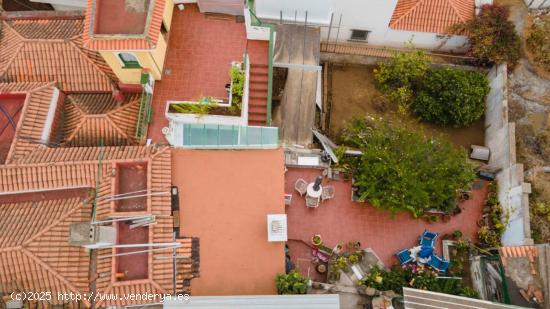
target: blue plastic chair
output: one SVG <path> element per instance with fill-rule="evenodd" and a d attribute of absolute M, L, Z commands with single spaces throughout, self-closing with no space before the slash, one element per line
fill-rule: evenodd
<path fill-rule="evenodd" d="M 448 269 L 450 262 L 446 260 L 444 260 L 440 257 L 438 255 L 434 254 L 428 263 L 428 265 L 438 272 L 444 273 Z"/>
<path fill-rule="evenodd" d="M 400 251 L 395 255 L 397 256 L 399 260 L 401 265 L 403 265 L 409 263 L 413 261 L 413 259 L 411 256 L 409 249 L 404 249 Z"/>
<path fill-rule="evenodd" d="M 425 229 L 423 233 L 420 235 L 419 240 L 419 244 L 422 246 L 434 247 L 435 243 L 435 239 L 437 238 L 438 234 L 439 233 L 431 232 Z"/>

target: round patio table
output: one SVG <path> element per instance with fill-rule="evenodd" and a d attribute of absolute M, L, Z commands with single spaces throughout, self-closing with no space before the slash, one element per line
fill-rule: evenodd
<path fill-rule="evenodd" d="M 310 183 L 309 185 L 308 183 L 307 189 L 306 191 L 308 196 L 315 198 L 320 198 L 322 194 L 322 185 L 319 185 L 319 190 L 315 191 L 314 188 L 315 183 Z"/>

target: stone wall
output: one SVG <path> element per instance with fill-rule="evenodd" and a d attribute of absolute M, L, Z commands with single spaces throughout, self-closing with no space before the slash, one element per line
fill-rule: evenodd
<path fill-rule="evenodd" d="M 530 184 L 524 183 L 523 170 L 523 165 L 516 162 L 515 123 L 508 121 L 507 78 L 507 68 L 505 64 L 493 67 L 488 74 L 491 89 L 486 101 L 485 126 L 485 144 L 491 151 L 489 165 L 499 171 L 497 175 L 499 198 L 500 203 L 509 216 L 509 222 L 506 230 L 502 238 L 503 246 L 532 244 L 529 216 L 529 202 Z"/>

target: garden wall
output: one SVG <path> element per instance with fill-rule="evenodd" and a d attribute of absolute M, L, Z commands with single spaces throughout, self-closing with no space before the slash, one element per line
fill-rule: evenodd
<path fill-rule="evenodd" d="M 516 162 L 515 123 L 508 121 L 507 78 L 507 65 L 499 65 L 492 68 L 488 75 L 491 90 L 486 100 L 485 125 L 485 144 L 491 151 L 489 165 L 499 171 L 497 175 L 499 200 L 505 212 L 509 214 L 509 223 L 505 232 L 502 237 L 502 243 L 507 246 L 514 245 L 532 244 L 530 232 L 529 209 L 529 202 L 530 184 L 523 182 L 523 165 Z"/>
<path fill-rule="evenodd" d="M 535 9 L 550 8 L 550 0 L 524 0 L 525 3 L 529 9 Z"/>

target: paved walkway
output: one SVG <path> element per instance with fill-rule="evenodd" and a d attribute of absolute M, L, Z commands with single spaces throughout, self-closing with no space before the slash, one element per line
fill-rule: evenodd
<path fill-rule="evenodd" d="M 324 243 L 330 247 L 334 246 L 338 243 L 345 244 L 350 241 L 359 240 L 363 247 L 369 247 L 373 249 L 387 267 L 397 261 L 392 256 L 401 249 L 412 247 L 417 244 L 419 236 L 425 228 L 443 234 L 449 234 L 458 229 L 462 231 L 466 237 L 475 238 L 478 230 L 477 221 L 481 217 L 482 205 L 487 193 L 487 187 L 473 192 L 473 199 L 461 204 L 462 212 L 448 222 L 428 223 L 423 220 L 414 219 L 407 213 L 402 213 L 393 217 L 389 212 L 381 210 L 364 203 L 356 203 L 351 201 L 351 189 L 350 182 L 324 180 L 324 184 L 334 185 L 336 192 L 334 199 L 324 202 L 316 209 L 310 209 L 306 208 L 304 199 L 294 189 L 295 180 L 302 178 L 309 182 L 316 178 L 322 171 L 313 169 L 290 169 L 286 172 L 285 179 L 285 192 L 293 194 L 292 203 L 286 210 L 288 217 L 288 239 L 302 240 L 309 244 L 313 234 L 321 234 Z M 303 260 L 297 259 L 311 259 L 311 254 L 306 245 L 298 241 L 289 241 L 291 258 L 299 265 L 305 265 Z M 442 255 L 441 246 L 441 241 L 437 241 L 437 253 Z M 293 248 L 297 248 L 298 254 L 293 253 Z M 308 269 L 302 269 L 305 273 Z"/>

